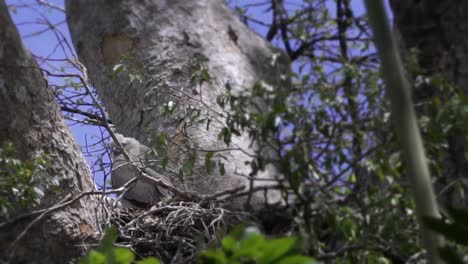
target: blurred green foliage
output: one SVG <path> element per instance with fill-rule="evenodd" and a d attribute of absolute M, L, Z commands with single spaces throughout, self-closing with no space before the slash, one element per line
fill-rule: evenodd
<path fill-rule="evenodd" d="M 118 231 L 115 227 L 110 227 L 106 232 L 98 247 L 94 250 L 90 250 L 86 256 L 82 258 L 79 262 L 81 264 L 128 264 L 132 263 L 143 264 L 160 264 L 159 260 L 153 257 L 149 257 L 139 261 L 135 261 L 135 255 L 130 249 L 121 247 L 115 247 L 114 244 L 118 237 Z"/>
<path fill-rule="evenodd" d="M 468 254 L 468 211 L 461 209 L 450 207 L 446 208 L 447 213 L 445 216 L 439 219 L 428 217 L 424 219 L 427 226 L 432 230 L 444 236 L 448 243 L 439 249 L 439 253 L 442 259 L 448 263 L 452 263 L 456 264 L 461 263 L 466 263 Z"/>
<path fill-rule="evenodd" d="M 198 264 L 233 264 L 237 263 L 242 264 L 254 263 L 263 264 L 311 264 L 316 263 L 313 258 L 302 255 L 297 238 L 293 237 L 267 238 L 259 232 L 256 228 L 250 227 L 247 228 L 239 227 L 229 235 L 223 238 L 220 247 L 212 249 L 205 250 L 200 253 Z"/>
<path fill-rule="evenodd" d="M 46 169 L 47 163 L 46 158 L 38 157 L 30 161 L 23 161 L 15 157 L 15 149 L 12 143 L 4 143 L 0 150 L 0 219 L 5 218 L 9 218 L 16 210 L 36 205 L 40 202 L 40 200 L 44 195 L 47 183 L 57 185 L 58 183 L 49 179 L 43 180 L 40 176 L 42 171 Z"/>
<path fill-rule="evenodd" d="M 229 235 L 223 238 L 219 248 L 209 249 L 201 251 L 199 255 L 198 263 L 203 264 L 221 264 L 236 263 L 240 264 L 244 263 L 273 264 L 312 264 L 316 263 L 313 258 L 301 255 L 297 238 L 293 237 L 270 238 L 266 238 L 255 228 L 245 228 L 240 226 Z M 128 264 L 132 263 L 143 264 L 158 264 L 161 262 L 153 257 L 146 258 L 142 260 L 135 261 L 135 255 L 130 249 L 121 247 L 115 247 L 114 244 L 118 237 L 118 232 L 116 228 L 112 227 L 107 230 L 99 246 L 94 250 L 90 250 L 87 255 L 80 260 L 79 264 Z"/>

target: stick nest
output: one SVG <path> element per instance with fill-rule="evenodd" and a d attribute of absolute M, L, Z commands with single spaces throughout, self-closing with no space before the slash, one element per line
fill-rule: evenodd
<path fill-rule="evenodd" d="M 157 205 L 152 207 L 148 210 L 115 208 L 108 213 L 108 224 L 115 226 L 119 229 L 120 235 L 116 245 L 132 249 L 138 257 L 154 256 L 162 260 L 163 263 L 191 263 L 195 261 L 197 252 L 201 249 L 214 244 L 236 225 L 242 223 L 249 225 L 256 225 L 256 219 L 248 213 L 229 210 L 209 204 L 202 205 L 192 202 L 174 202 L 166 205 Z"/>

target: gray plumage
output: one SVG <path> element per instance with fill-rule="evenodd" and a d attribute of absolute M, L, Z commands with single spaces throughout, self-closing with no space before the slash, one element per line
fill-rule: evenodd
<path fill-rule="evenodd" d="M 150 149 L 146 146 L 139 143 L 136 139 L 127 137 L 116 133 L 115 135 L 129 156 L 134 165 L 131 165 L 125 158 L 122 151 L 115 142 L 111 142 L 112 152 L 112 165 L 111 184 L 114 189 L 122 187 L 127 182 L 135 177 L 139 176 L 140 172 L 136 166 L 143 169 L 148 175 L 163 182 L 168 185 L 172 185 L 169 179 L 160 174 L 148 167 L 150 165 L 147 158 L 147 154 Z M 155 183 L 148 179 L 141 177 L 135 185 L 123 195 L 122 204 L 125 206 L 129 206 L 128 202 L 135 206 L 142 207 L 149 206 L 157 203 L 160 201 L 164 201 L 170 198 L 170 193 L 163 188 L 159 187 Z"/>

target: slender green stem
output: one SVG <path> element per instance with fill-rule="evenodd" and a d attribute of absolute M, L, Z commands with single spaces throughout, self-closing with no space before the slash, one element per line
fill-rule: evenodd
<path fill-rule="evenodd" d="M 384 5 L 382 0 L 365 0 L 369 18 L 370 24 L 374 34 L 374 42 L 377 48 L 381 62 L 383 78 L 386 85 L 386 91 L 391 103 L 391 110 L 396 131 L 403 155 L 406 161 L 406 171 L 413 189 L 416 206 L 416 212 L 421 228 L 421 236 L 423 245 L 427 251 L 427 257 L 428 263 L 441 263 L 438 254 L 438 249 L 442 244 L 442 239 L 433 232 L 427 229 L 421 221 L 423 217 L 439 217 L 439 215 L 424 149 L 414 110 L 410 93 L 410 86 L 405 77 L 403 68 L 395 40 L 394 40 L 385 10 Z"/>

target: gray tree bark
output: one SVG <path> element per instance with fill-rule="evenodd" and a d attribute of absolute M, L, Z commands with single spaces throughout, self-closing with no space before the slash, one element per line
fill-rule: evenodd
<path fill-rule="evenodd" d="M 425 70 L 427 75 L 443 77 L 457 88 L 468 93 L 468 37 L 468 19 L 466 15 L 468 8 L 468 2 L 463 0 L 443 1 L 425 0 L 421 1 L 413 0 L 409 1 L 395 0 L 389 0 L 394 13 L 394 20 L 400 34 L 403 46 L 406 51 L 413 49 L 418 50 L 418 59 L 421 67 Z M 447 137 L 448 153 L 446 171 L 443 179 L 439 179 L 443 188 L 449 184 L 453 187 L 455 181 L 462 184 L 464 194 L 460 194 L 460 189 L 452 188 L 444 195 L 443 202 L 454 206 L 466 208 L 466 195 L 468 191 L 468 186 L 464 181 L 468 171 L 468 161 L 465 156 L 467 145 L 466 137 L 463 131 L 454 131 Z M 437 87 L 423 85 L 420 89 L 416 89 L 414 93 L 416 102 L 438 96 L 443 103 L 447 98 L 443 97 Z"/>
<path fill-rule="evenodd" d="M 93 84 L 101 98 L 118 132 L 147 144 L 148 137 L 163 132 L 170 135 L 174 147 L 168 150 L 172 167 L 176 172 L 191 151 L 177 146 L 188 145 L 193 149 L 218 150 L 228 148 L 217 136 L 226 121 L 216 101 L 217 96 L 226 90 L 225 85 L 228 81 L 235 91 L 248 91 L 256 81 L 263 80 L 274 86 L 288 78 L 282 75 L 290 71 L 282 55 L 237 19 L 223 0 L 176 1 L 150 0 L 137 1 L 123 0 L 112 1 L 96 0 L 66 1 L 67 18 L 73 41 L 80 59 L 87 68 Z M 247 184 L 249 180 L 237 174 L 249 175 L 251 169 L 244 162 L 252 160 L 251 155 L 258 151 L 258 146 L 252 145 L 246 133 L 238 137 L 234 136 L 230 148 L 242 149 L 219 152 L 225 159 L 218 159 L 225 163 L 225 176 L 218 172 L 208 176 L 203 167 L 203 152 L 199 152 L 200 161 L 196 163 L 193 176 L 185 178 L 178 186 L 203 194 L 207 194 Z M 190 68 L 196 58 L 207 59 L 206 65 L 212 78 L 212 85 L 205 84 L 193 95 L 190 82 L 193 72 Z M 186 128 L 179 119 L 189 110 L 189 105 L 205 108 L 200 115 L 213 118 L 208 131 L 206 123 L 193 124 Z M 113 79 L 113 68 L 126 54 L 131 56 L 130 68 L 145 75 L 143 82 L 129 80 L 129 74 L 120 74 Z M 176 115 L 166 116 L 160 113 L 160 109 L 174 103 Z M 271 166 L 260 174 L 258 178 L 273 178 L 277 174 Z M 189 133 L 189 143 L 184 142 L 183 129 Z M 261 201 L 264 194 L 259 194 L 256 200 Z M 178 177 L 172 173 L 171 177 L 174 181 Z"/>
<path fill-rule="evenodd" d="M 68 195 L 74 196 L 85 190 L 91 190 L 94 185 L 90 171 L 78 145 L 77 145 L 64 121 L 62 113 L 56 102 L 53 94 L 32 56 L 25 48 L 15 27 L 9 15 L 5 2 L 0 0 L 0 114 L 2 122 L 0 122 L 0 145 L 7 141 L 12 142 L 17 152 L 17 158 L 27 161 L 39 156 L 44 155 L 49 162 L 44 171 L 38 171 L 34 177 L 41 177 L 45 181 L 52 178 L 57 178 L 61 191 L 47 188 L 45 184 L 36 187 L 44 189 L 44 195 L 36 208 L 18 209 L 16 216 L 29 213 L 35 210 L 52 207 Z M 0 226 L 0 263 L 13 256 L 12 263 L 67 263 L 83 254 L 86 248 L 80 245 L 91 241 L 95 243 L 95 205 L 91 198 L 86 197 L 69 206 L 48 214 L 29 229 L 24 237 L 12 244 L 37 215 Z"/>

